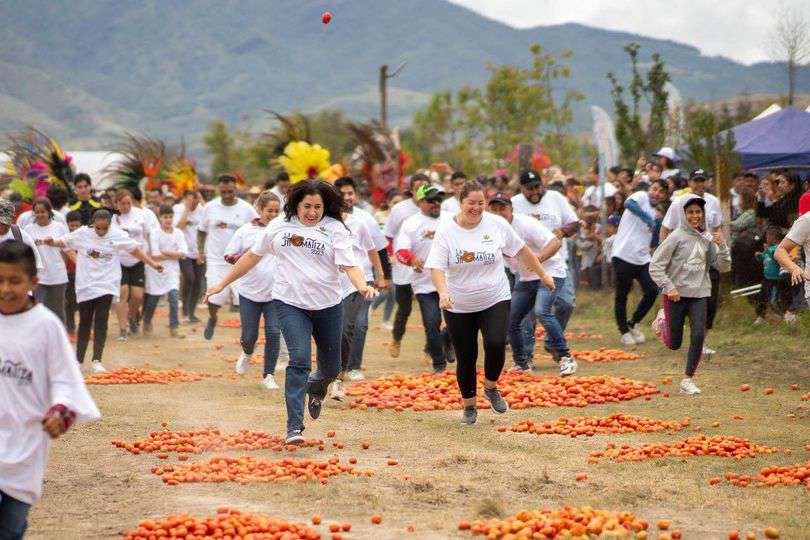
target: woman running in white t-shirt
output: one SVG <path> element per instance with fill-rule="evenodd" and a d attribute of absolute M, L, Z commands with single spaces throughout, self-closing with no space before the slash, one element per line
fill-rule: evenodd
<path fill-rule="evenodd" d="M 47 199 L 38 199 L 33 203 L 32 212 L 35 220 L 25 227 L 25 231 L 34 239 L 44 268 L 39 272 L 39 281 L 37 289 L 37 295 L 40 301 L 49 309 L 54 312 L 61 321 L 65 322 L 65 296 L 68 280 L 67 272 L 63 252 L 60 248 L 45 246 L 41 240 L 45 238 L 60 238 L 68 234 L 68 229 L 65 224 L 54 219 L 54 213 L 50 203 Z"/>
<path fill-rule="evenodd" d="M 502 257 L 519 257 L 528 269 L 538 275 L 543 286 L 554 290 L 554 280 L 544 269 L 538 260 L 505 219 L 486 212 L 486 201 L 483 187 L 476 181 L 468 181 L 462 189 L 459 197 L 461 210 L 454 218 L 442 221 L 436 230 L 425 268 L 429 267 L 457 358 L 456 373 L 464 407 L 462 423 L 470 425 L 477 421 L 476 396 L 476 366 L 478 354 L 478 332 L 482 334 L 484 345 L 485 394 L 495 413 L 505 413 L 509 408 L 496 387 L 504 365 L 506 340 L 508 331 L 511 295 Z"/>
<path fill-rule="evenodd" d="M 256 266 L 264 256 L 271 255 L 276 258 L 277 268 L 272 293 L 282 332 L 290 354 L 290 361 L 286 371 L 285 396 L 287 411 L 287 444 L 299 444 L 303 442 L 302 432 L 305 400 L 312 419 L 318 418 L 329 385 L 336 377 L 340 369 L 340 357 L 343 322 L 342 291 L 339 272 L 345 271 L 357 291 L 368 299 L 376 296 L 376 290 L 366 284 L 363 273 L 354 257 L 351 236 L 341 217 L 342 201 L 339 193 L 328 183 L 316 179 L 298 182 L 290 190 L 284 208 L 284 217 L 272 221 L 250 251 L 244 254 L 221 282 L 208 289 L 206 298 L 218 293 Z M 311 374 L 311 341 L 314 337 L 317 348 L 317 371 Z"/>

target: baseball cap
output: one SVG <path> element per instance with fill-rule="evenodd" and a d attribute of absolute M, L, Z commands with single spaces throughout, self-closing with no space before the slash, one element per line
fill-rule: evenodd
<path fill-rule="evenodd" d="M 683 205 L 684 211 L 688 207 L 696 204 L 700 206 L 701 208 L 705 208 L 706 200 L 701 197 L 695 196 L 688 199 Z"/>
<path fill-rule="evenodd" d="M 662 147 L 659 151 L 653 154 L 656 157 L 664 157 L 674 161 L 676 158 L 674 150 L 670 147 Z"/>
<path fill-rule="evenodd" d="M 0 224 L 7 225 L 11 225 L 13 221 L 15 213 L 15 209 L 14 204 L 10 201 L 6 199 L 0 199 Z"/>
<path fill-rule="evenodd" d="M 520 178 L 520 184 L 523 186 L 530 186 L 537 185 L 542 183 L 541 178 L 538 172 L 533 170 L 528 170 L 521 173 Z"/>
<path fill-rule="evenodd" d="M 708 176 L 703 169 L 696 169 L 692 171 L 690 175 L 689 180 L 701 179 L 705 180 L 709 177 Z"/>
<path fill-rule="evenodd" d="M 419 187 L 416 194 L 417 201 L 442 199 L 445 192 L 443 188 L 437 185 L 433 184 L 426 184 Z"/>
<path fill-rule="evenodd" d="M 511 205 L 511 200 L 508 194 L 501 192 L 497 192 L 491 196 L 489 200 L 489 204 L 498 204 Z"/>

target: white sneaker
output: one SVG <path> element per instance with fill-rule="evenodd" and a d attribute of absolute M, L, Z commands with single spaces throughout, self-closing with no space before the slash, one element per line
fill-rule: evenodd
<path fill-rule="evenodd" d="M 702 352 L 703 355 L 710 356 L 716 354 L 716 351 L 706 346 L 704 346 Z"/>
<path fill-rule="evenodd" d="M 248 369 L 252 355 L 249 355 L 244 352 L 242 352 L 239 357 L 236 363 L 235 369 L 236 373 L 240 375 L 244 375 Z"/>
<path fill-rule="evenodd" d="M 628 331 L 628 332 L 621 335 L 621 346 L 628 348 L 635 348 L 636 342 L 632 332 Z"/>
<path fill-rule="evenodd" d="M 123 330 L 119 332 L 119 336 L 116 341 L 123 342 L 127 342 L 128 340 L 128 332 L 125 330 Z"/>
<path fill-rule="evenodd" d="M 267 374 L 264 378 L 261 384 L 265 389 L 269 390 L 273 390 L 280 389 L 274 378 L 273 374 Z"/>
<path fill-rule="evenodd" d="M 365 377 L 362 371 L 358 370 L 350 370 L 347 374 L 348 377 L 350 381 L 355 381 L 353 382 L 361 381 L 365 380 Z"/>
<path fill-rule="evenodd" d="M 680 384 L 680 393 L 685 394 L 691 395 L 700 394 L 701 390 L 692 382 L 691 378 L 684 378 Z"/>
<path fill-rule="evenodd" d="M 791 325 L 796 324 L 797 322 L 797 316 L 795 313 L 791 312 L 786 312 L 784 315 L 784 320 L 786 324 Z"/>
<path fill-rule="evenodd" d="M 93 361 L 92 362 L 92 372 L 95 373 L 106 373 L 107 369 L 102 365 L 101 361 L 95 360 Z"/>
<path fill-rule="evenodd" d="M 339 380 L 335 380 L 332 385 L 330 395 L 331 398 L 337 401 L 343 401 L 345 398 L 345 393 L 343 381 Z"/>
<path fill-rule="evenodd" d="M 571 356 L 561 358 L 560 363 L 560 376 L 562 377 L 571 375 L 577 371 L 578 366 L 576 362 Z"/>
<path fill-rule="evenodd" d="M 753 323 L 755 325 L 760 325 L 764 323 L 765 321 L 765 319 L 761 317 L 758 316 Z"/>
<path fill-rule="evenodd" d="M 382 322 L 380 326 L 382 330 L 388 331 L 389 332 L 393 330 L 393 323 L 387 322 Z"/>
<path fill-rule="evenodd" d="M 277 362 L 275 370 L 277 371 L 286 369 L 288 365 L 288 360 L 279 360 Z"/>
<path fill-rule="evenodd" d="M 629 327 L 629 332 L 636 344 L 642 344 L 645 342 L 645 338 L 644 334 L 640 331 L 640 325 L 637 324 Z"/>

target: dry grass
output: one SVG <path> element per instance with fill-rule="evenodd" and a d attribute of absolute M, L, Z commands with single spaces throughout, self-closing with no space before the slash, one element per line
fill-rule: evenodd
<path fill-rule="evenodd" d="M 708 479 L 731 470 L 753 475 L 765 464 L 807 461 L 810 425 L 797 392 L 789 390 L 790 383 L 801 383 L 803 392 L 810 391 L 807 313 L 799 328 L 792 331 L 775 324 L 761 329 L 748 326 L 754 315 L 740 302 L 724 305 L 709 344 L 722 353 L 700 367 L 698 382 L 705 392 L 700 397 L 678 397 L 676 384 L 683 365 L 683 352 L 668 353 L 653 339 L 640 348 L 650 356 L 644 361 L 581 365 L 581 374 L 607 373 L 660 383 L 665 373 L 674 377 L 670 400 L 661 396 L 575 410 L 558 408 L 517 411 L 498 417 L 483 411 L 475 428 L 461 428 L 457 412 L 342 411 L 330 402 L 318 422 L 309 422 L 306 437 L 322 437 L 332 429 L 346 448 L 335 452 L 342 460 L 357 456 L 359 468 L 377 471 L 376 478 L 336 478 L 327 485 L 191 484 L 168 487 L 148 471 L 152 466 L 166 463 L 152 454 L 132 455 L 113 447 L 109 440 L 139 437 L 158 429 L 164 420 L 178 431 L 208 426 L 230 431 L 245 428 L 283 434 L 285 421 L 282 393 L 260 390 L 258 365 L 240 380 L 216 379 L 167 386 L 147 385 L 90 388 L 105 416 L 100 422 L 75 429 L 52 447 L 43 500 L 32 510 L 29 539 L 111 538 L 143 519 L 186 510 L 197 516 L 209 515 L 220 505 L 267 512 L 282 518 L 305 521 L 316 512 L 329 521 L 352 522 L 351 538 L 400 538 L 408 525 L 416 526 L 415 538 L 455 538 L 458 521 L 507 515 L 523 509 L 588 504 L 607 509 L 632 511 L 649 521 L 667 517 L 690 538 L 724 538 L 728 529 L 760 530 L 768 524 L 781 528 L 784 538 L 808 538 L 809 493 L 802 488 L 741 489 L 726 485 L 709 486 Z M 794 452 L 736 462 L 713 458 L 671 459 L 633 463 L 587 465 L 588 455 L 611 441 L 630 444 L 682 438 L 692 433 L 599 436 L 584 438 L 498 433 L 495 428 L 523 419 L 544 420 L 577 415 L 604 415 L 619 412 L 672 420 L 687 416 L 707 434 L 737 435 Z M 236 330 L 219 329 L 215 341 L 225 346 L 218 352 L 197 333 L 182 341 L 171 341 L 162 327 L 155 338 L 109 343 L 107 365 L 174 367 L 213 372 L 232 369 L 223 359 L 237 355 Z M 378 329 L 379 318 L 372 317 L 365 371 L 371 377 L 397 372 L 422 372 L 421 350 L 423 337 L 412 321 L 400 360 L 391 359 L 384 353 L 387 336 Z M 582 292 L 570 329 L 605 334 L 605 341 L 576 341 L 574 348 L 617 347 L 608 296 Z M 331 445 L 323 453 L 311 448 L 297 451 L 296 457 L 332 455 Z M 383 525 L 373 527 L 368 520 L 376 512 L 384 517 Z M 553 364 L 540 360 L 540 373 L 553 374 Z M 269 450 L 249 453 L 254 457 L 278 457 Z M 588 472 L 587 481 L 575 482 L 576 472 Z M 752 384 L 751 392 L 739 392 L 742 383 Z M 777 389 L 771 397 L 763 394 L 765 386 Z M 387 459 L 398 459 L 398 466 L 386 466 Z M 370 450 L 361 449 L 363 440 L 371 443 Z"/>

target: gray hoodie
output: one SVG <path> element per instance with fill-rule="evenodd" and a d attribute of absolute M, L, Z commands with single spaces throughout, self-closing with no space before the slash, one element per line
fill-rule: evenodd
<path fill-rule="evenodd" d="M 719 247 L 712 239 L 711 233 L 698 231 L 690 226 L 686 219 L 684 205 L 690 199 L 685 199 L 682 203 L 678 203 L 681 216 L 679 228 L 671 233 L 659 246 L 654 253 L 649 268 L 650 276 L 666 293 L 675 288 L 682 297 L 693 298 L 710 297 L 711 285 L 708 268 L 713 267 L 722 272 L 729 272 L 731 265 L 730 251 L 725 243 Z"/>

